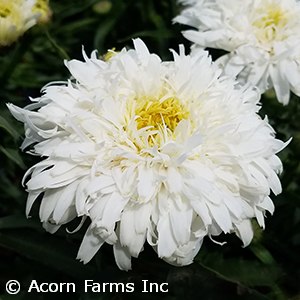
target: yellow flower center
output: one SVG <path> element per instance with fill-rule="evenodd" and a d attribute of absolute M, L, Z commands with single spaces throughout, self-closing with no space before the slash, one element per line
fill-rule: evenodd
<path fill-rule="evenodd" d="M 256 12 L 260 15 L 259 18 L 255 19 L 252 24 L 256 29 L 256 36 L 260 42 L 266 43 L 270 42 L 274 40 L 281 40 L 285 37 L 280 31 L 287 25 L 288 21 L 287 15 L 285 11 L 280 7 L 275 5 L 273 6 L 269 6 L 261 8 Z"/>
<path fill-rule="evenodd" d="M 267 13 L 267 14 L 257 21 L 255 23 L 256 26 L 262 28 L 266 28 L 270 26 L 276 26 L 274 27 L 285 25 L 287 20 L 285 18 L 284 13 L 278 8 L 274 8 L 276 9 L 270 9 Z"/>
<path fill-rule="evenodd" d="M 165 127 L 174 133 L 174 131 L 180 121 L 189 117 L 189 113 L 183 106 L 176 97 L 171 97 L 166 99 L 162 101 L 156 99 L 152 99 L 147 97 L 142 97 L 144 98 L 139 99 L 135 110 L 135 114 L 137 117 L 136 121 L 138 130 L 145 127 L 151 126 L 153 130 L 158 130 Z"/>
<path fill-rule="evenodd" d="M 132 142 L 139 151 L 153 145 L 161 146 L 159 145 L 170 138 L 174 139 L 174 132 L 179 123 L 183 120 L 189 118 L 190 113 L 186 106 L 175 97 L 166 97 L 168 96 L 156 97 L 143 96 L 134 99 L 128 102 L 127 110 L 128 114 L 125 115 L 125 124 L 124 128 L 128 133 Z M 134 120 L 135 125 L 134 127 L 139 130 L 139 134 L 137 136 L 135 131 L 132 127 L 132 120 Z"/>

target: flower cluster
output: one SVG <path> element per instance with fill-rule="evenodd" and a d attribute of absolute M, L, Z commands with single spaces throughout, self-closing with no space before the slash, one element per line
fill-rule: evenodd
<path fill-rule="evenodd" d="M 290 90 L 300 97 L 300 2 L 296 0 L 247 0 L 242 2 L 238 0 L 180 0 L 186 7 L 174 21 L 191 26 L 198 30 L 186 30 L 183 35 L 195 44 L 194 48 L 213 48 L 222 49 L 229 52 L 220 58 L 218 62 L 224 68 L 224 72 L 234 76 L 238 76 L 238 80 L 243 83 L 251 83 L 259 88 L 263 92 L 270 88 L 274 87 L 279 103 L 288 104 L 290 96 Z"/>
<path fill-rule="evenodd" d="M 46 20 L 50 15 L 50 9 L 48 5 L 48 0 L 0 0 L 0 47 L 5 46 L 9 46 L 19 38 L 26 31 L 33 26 L 38 22 L 46 21 Z"/>
<path fill-rule="evenodd" d="M 124 270 L 131 269 L 131 257 L 137 257 L 142 250 L 146 241 L 157 253 L 159 257 L 174 265 L 186 265 L 191 263 L 198 252 L 205 236 L 213 237 L 225 233 L 235 233 L 246 247 L 254 236 L 250 220 L 255 217 L 259 225 L 264 227 L 264 216 L 267 211 L 273 213 L 274 207 L 270 197 L 271 190 L 275 194 L 281 193 L 281 186 L 277 174 L 282 170 L 281 161 L 275 154 L 286 145 L 277 138 L 267 119 L 259 118 L 259 94 L 255 89 L 243 87 L 229 77 L 221 75 L 221 71 L 204 50 L 187 55 L 181 45 L 178 53 L 173 50 L 173 61 L 161 61 L 160 57 L 151 53 L 140 39 L 135 39 L 133 49 L 114 52 L 105 60 L 98 59 L 94 51 L 89 59 L 83 51 L 84 61 L 72 60 L 65 63 L 73 78 L 65 83 L 53 83 L 45 86 L 42 97 L 31 99 L 32 103 L 23 109 L 9 103 L 9 108 L 14 117 L 25 124 L 26 137 L 22 145 L 23 149 L 30 147 L 32 153 L 45 159 L 29 169 L 25 176 L 25 181 L 29 195 L 26 210 L 28 215 L 34 202 L 41 196 L 40 217 L 46 230 L 53 232 L 78 216 L 90 220 L 90 225 L 86 232 L 77 256 L 85 263 L 89 262 L 104 243 L 112 244 L 117 265 Z"/>

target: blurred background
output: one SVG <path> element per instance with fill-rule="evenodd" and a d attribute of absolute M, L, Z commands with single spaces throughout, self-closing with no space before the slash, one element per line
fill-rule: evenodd
<path fill-rule="evenodd" d="M 285 141 L 293 137 L 292 143 L 279 155 L 284 163 L 284 171 L 281 177 L 284 192 L 276 197 L 272 196 L 276 208 L 273 216 L 268 215 L 266 219 L 266 228 L 263 232 L 254 221 L 255 236 L 251 245 L 242 249 L 241 241 L 233 235 L 221 235 L 218 240 L 229 242 L 223 246 L 216 245 L 207 238 L 193 264 L 186 267 L 173 267 L 158 258 L 152 249 L 147 244 L 138 259 L 133 259 L 133 271 L 121 272 L 115 264 L 111 245 L 104 245 L 94 259 L 86 266 L 75 260 L 82 237 L 88 224 L 75 234 L 68 234 L 64 226 L 54 236 L 43 230 L 38 216 L 39 202 L 34 206 L 31 214 L 32 218 L 26 219 L 25 215 L 26 193 L 21 183 L 24 172 L 39 159 L 19 151 L 23 135 L 23 126 L 11 117 L 6 107 L 7 101 L 23 107 L 29 104 L 29 96 L 38 97 L 43 86 L 51 81 L 67 80 L 69 74 L 63 63 L 64 59 L 82 59 L 82 45 L 88 55 L 96 48 L 100 57 L 113 47 L 117 50 L 132 46 L 132 38 L 141 37 L 146 43 L 151 52 L 157 53 L 164 59 L 171 59 L 169 48 L 177 50 L 180 43 L 189 48 L 189 42 L 185 41 L 181 34 L 184 27 L 172 24 L 172 20 L 180 11 L 179 5 L 173 0 L 50 0 L 52 15 L 48 22 L 37 25 L 30 29 L 15 43 L 8 47 L 0 47 L 0 254 L 0 300 L 15 299 L 93 299 L 161 299 L 287 299 L 300 300 L 300 294 L 300 127 L 300 105 L 299 98 L 293 95 L 288 106 L 283 106 L 278 103 L 272 90 L 262 97 L 261 117 L 267 115 L 270 122 L 277 132 L 277 137 Z M 141 290 L 142 279 L 160 283 L 168 282 L 169 293 L 84 293 L 82 284 L 85 279 L 92 279 L 96 282 L 112 282 L 135 283 L 135 291 Z M 33 278 L 40 282 L 76 282 L 76 293 L 65 294 L 35 293 L 28 294 L 26 290 Z M 18 295 L 8 295 L 5 290 L 5 283 L 11 279 L 19 280 L 23 288 Z M 79 223 L 77 219 L 73 224 L 69 224 L 67 228 L 71 230 Z M 212 51 L 213 59 L 222 54 L 217 51 Z"/>

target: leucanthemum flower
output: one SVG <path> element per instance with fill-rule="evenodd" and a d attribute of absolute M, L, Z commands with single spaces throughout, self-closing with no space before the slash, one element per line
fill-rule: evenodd
<path fill-rule="evenodd" d="M 277 174 L 282 170 L 281 161 L 275 154 L 286 145 L 277 139 L 267 120 L 259 118 L 259 96 L 255 89 L 242 88 L 231 79 L 220 75 L 221 71 L 213 64 L 206 51 L 200 51 L 192 55 L 185 55 L 181 45 L 179 53 L 172 51 L 175 60 L 162 62 L 158 55 L 150 54 L 144 43 L 138 38 L 134 42 L 134 49 L 112 53 L 107 61 L 98 59 L 94 51 L 89 59 L 83 51 L 84 61 L 72 60 L 65 63 L 73 78 L 66 83 L 53 83 L 46 86 L 40 98 L 31 99 L 32 103 L 23 109 L 11 104 L 7 105 L 14 117 L 25 124 L 25 138 L 22 149 L 32 146 L 31 153 L 45 158 L 29 169 L 24 177 L 29 195 L 26 210 L 28 216 L 34 202 L 41 194 L 40 218 L 45 228 L 53 233 L 62 225 L 78 217 L 88 218 L 91 222 L 84 237 L 77 256 L 85 263 L 91 260 L 105 242 L 112 245 L 118 267 L 125 270 L 131 269 L 131 257 L 137 257 L 142 250 L 146 241 L 153 247 L 159 257 L 174 265 L 186 265 L 191 263 L 198 252 L 205 236 L 213 237 L 225 233 L 235 233 L 246 247 L 254 236 L 250 220 L 255 217 L 259 225 L 264 228 L 264 216 L 268 210 L 272 214 L 274 207 L 270 197 L 270 190 L 275 194 L 281 193 L 281 186 Z"/>
<path fill-rule="evenodd" d="M 274 87 L 279 103 L 288 104 L 290 96 L 290 90 L 300 97 L 300 2 L 296 0 L 248 0 L 244 1 L 236 0 L 178 0 L 187 7 L 175 18 L 176 22 L 192 26 L 198 30 L 188 30 L 183 33 L 186 38 L 195 43 L 195 50 L 198 47 L 223 49 L 230 52 L 220 58 L 219 62 L 224 68 L 225 73 L 236 76 L 242 82 L 250 82 L 258 87 L 263 92 L 270 88 Z"/>
<path fill-rule="evenodd" d="M 44 23 L 48 21 L 51 16 L 51 12 L 48 0 L 0 0 L 0 46 L 9 46 L 14 42 L 30 28 L 38 23 Z"/>

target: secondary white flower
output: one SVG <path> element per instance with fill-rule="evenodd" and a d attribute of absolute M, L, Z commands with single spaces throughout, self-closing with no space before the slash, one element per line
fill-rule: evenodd
<path fill-rule="evenodd" d="M 249 82 L 258 86 L 262 93 L 270 88 L 274 87 L 279 103 L 288 104 L 290 96 L 290 90 L 300 97 L 300 1 L 293 0 L 178 0 L 187 6 L 174 21 L 194 27 L 199 31 L 188 30 L 183 33 L 186 38 L 195 43 L 196 46 L 223 49 L 230 52 L 220 58 L 219 63 L 224 66 L 225 73 L 237 76 L 241 82 Z"/>
<path fill-rule="evenodd" d="M 48 5 L 48 1 L 44 0 L 0 0 L 0 46 L 7 46 L 11 44 L 17 40 L 26 31 L 33 26 L 39 21 L 46 21 L 47 15 L 49 18 L 50 10 Z"/>
<path fill-rule="evenodd" d="M 286 145 L 275 138 L 273 130 L 268 123 L 257 115 L 259 96 L 256 91 L 239 87 L 232 79 L 220 76 L 221 71 L 213 64 L 205 51 L 185 56 L 183 46 L 178 54 L 173 51 L 174 60 L 163 62 L 156 54 L 150 54 L 144 43 L 137 38 L 133 50 L 123 50 L 110 56 L 108 61 L 98 60 L 94 51 L 90 59 L 84 54 L 84 62 L 72 60 L 65 63 L 74 78 L 67 83 L 53 83 L 43 88 L 43 97 L 31 99 L 33 103 L 23 109 L 9 103 L 10 111 L 19 121 L 24 122 L 26 137 L 21 148 L 33 145 L 32 153 L 45 158 L 30 169 L 24 177 L 32 176 L 26 183 L 29 194 L 26 211 L 27 215 L 37 197 L 42 194 L 40 216 L 45 228 L 51 232 L 78 216 L 89 217 L 91 223 L 84 237 L 77 257 L 87 263 L 96 253 L 104 243 L 112 244 L 116 261 L 119 267 L 126 270 L 131 268 L 131 257 L 138 257 L 146 240 L 155 249 L 159 257 L 175 265 L 186 265 L 192 262 L 200 247 L 204 237 L 234 232 L 241 238 L 245 246 L 249 244 L 253 235 L 250 219 L 254 217 L 263 228 L 265 211 L 273 213 L 274 207 L 269 195 L 271 189 L 276 195 L 282 191 L 277 174 L 281 169 L 281 163 L 276 153 Z"/>

